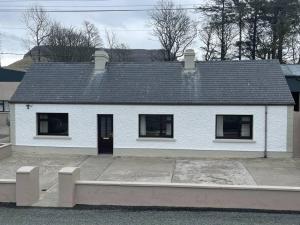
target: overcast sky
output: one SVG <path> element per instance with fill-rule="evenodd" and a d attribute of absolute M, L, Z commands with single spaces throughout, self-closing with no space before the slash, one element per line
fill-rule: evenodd
<path fill-rule="evenodd" d="M 1 44 L 1 48 L 0 52 L 5 53 L 10 53 L 23 54 L 29 50 L 25 43 L 27 36 L 22 19 L 22 12 L 9 12 L 9 10 L 20 9 L 25 9 L 36 4 L 44 7 L 49 10 L 61 10 L 65 9 L 69 10 L 88 9 L 150 9 L 158 1 L 154 0 L 67 0 L 45 0 L 41 1 L 17 0 L 0 0 L 0 22 Z M 112 12 L 74 13 L 56 13 L 49 13 L 50 17 L 66 25 L 79 27 L 84 20 L 90 21 L 96 25 L 102 35 L 105 29 L 112 30 L 116 32 L 120 41 L 128 44 L 130 48 L 144 48 L 148 49 L 155 48 L 160 48 L 160 44 L 151 34 L 151 28 L 149 25 L 148 12 Z M 24 57 L 21 55 L 1 54 L 1 61 L 2 67 Z M 174 4 L 179 4 L 185 7 L 192 7 L 201 4 L 205 0 L 174 0 Z M 199 16 L 192 11 L 190 11 L 191 16 L 195 19 Z M 198 48 L 196 42 L 193 47 Z"/>

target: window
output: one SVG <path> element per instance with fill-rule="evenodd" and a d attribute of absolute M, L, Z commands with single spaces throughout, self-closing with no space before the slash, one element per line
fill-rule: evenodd
<path fill-rule="evenodd" d="M 0 112 L 9 112 L 9 105 L 8 101 L 0 100 Z"/>
<path fill-rule="evenodd" d="M 173 138 L 173 115 L 139 115 L 139 137 L 150 137 L 169 138 Z"/>
<path fill-rule="evenodd" d="M 292 92 L 292 96 L 293 96 L 295 102 L 294 111 L 298 111 L 299 113 L 299 107 L 300 101 L 299 96 L 299 92 Z"/>
<path fill-rule="evenodd" d="M 253 116 L 247 115 L 217 115 L 216 118 L 216 138 L 219 139 L 252 139 Z"/>
<path fill-rule="evenodd" d="M 37 129 L 38 135 L 51 135 L 68 136 L 68 114 L 66 113 L 38 113 L 37 116 Z"/>

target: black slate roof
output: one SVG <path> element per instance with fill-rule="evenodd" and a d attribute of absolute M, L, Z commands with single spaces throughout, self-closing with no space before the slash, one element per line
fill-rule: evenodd
<path fill-rule="evenodd" d="M 287 105 L 294 104 L 290 91 L 278 61 L 270 61 L 238 61 L 216 62 L 200 62 L 196 64 L 196 71 L 192 73 L 185 73 L 182 62 L 122 63 L 108 63 L 106 73 L 95 73 L 93 64 L 89 63 L 40 63 L 33 65 L 26 75 L 23 81 L 12 98 L 11 103 L 45 103 L 78 104 L 171 104 L 194 105 L 262 105 L 266 104 L 277 105 Z"/>
<path fill-rule="evenodd" d="M 300 76 L 296 76 L 290 77 L 291 76 L 286 76 L 286 79 L 291 92 L 300 92 Z"/>

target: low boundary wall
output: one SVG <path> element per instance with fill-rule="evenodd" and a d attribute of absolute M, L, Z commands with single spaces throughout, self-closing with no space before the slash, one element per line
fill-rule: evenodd
<path fill-rule="evenodd" d="M 0 202 L 3 203 L 12 203 L 16 202 L 16 180 L 12 179 L 1 179 L 0 182 Z"/>
<path fill-rule="evenodd" d="M 296 187 L 253 186 L 242 186 L 220 185 L 213 186 L 196 184 L 156 183 L 139 183 L 117 182 L 83 181 L 79 181 L 79 168 L 69 168 L 62 169 L 59 173 L 59 188 L 60 196 L 64 196 L 64 199 L 59 198 L 60 206 L 67 207 L 72 207 L 77 204 L 90 205 L 108 205 L 131 206 L 152 206 L 175 207 L 223 208 L 256 209 L 273 210 L 279 210 L 300 211 L 300 188 Z"/>
<path fill-rule="evenodd" d="M 17 206 L 30 206 L 34 203 L 39 200 L 39 167 L 34 167 L 26 166 L 21 168 L 17 170 L 16 175 L 16 179 L 0 179 L 0 203 L 16 203 Z"/>

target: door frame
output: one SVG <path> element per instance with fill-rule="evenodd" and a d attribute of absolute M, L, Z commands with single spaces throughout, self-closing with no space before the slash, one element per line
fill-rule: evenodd
<path fill-rule="evenodd" d="M 114 115 L 112 114 L 97 114 L 97 154 L 99 155 L 112 154 L 113 156 L 114 142 Z M 99 124 L 100 125 L 101 123 L 101 119 L 100 121 L 101 116 L 110 116 L 112 119 L 112 146 L 111 153 L 101 153 L 100 148 L 100 134 L 101 132 Z"/>

